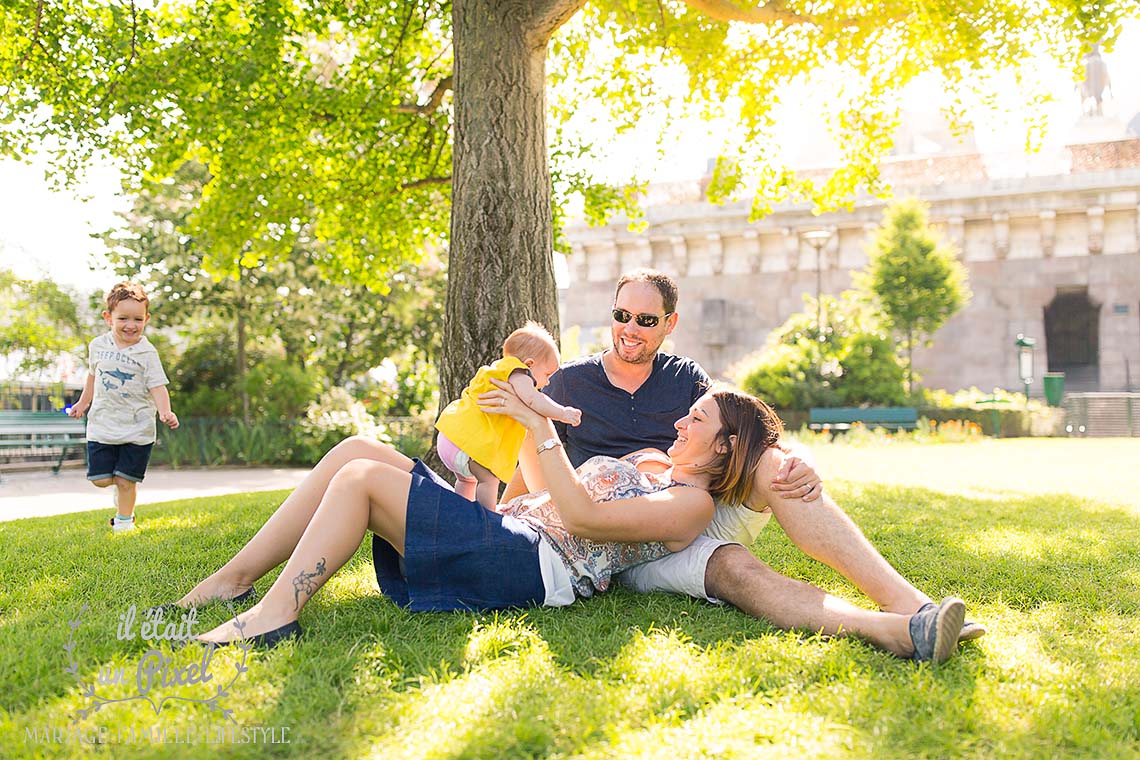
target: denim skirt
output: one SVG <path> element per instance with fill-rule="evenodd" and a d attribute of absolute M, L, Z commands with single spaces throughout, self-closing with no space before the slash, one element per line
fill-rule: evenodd
<path fill-rule="evenodd" d="M 374 567 L 380 591 L 399 605 L 414 611 L 482 610 L 541 605 L 546 597 L 539 562 L 539 533 L 519 521 L 490 511 L 456 494 L 450 486 L 417 458 L 411 472 L 412 480 L 408 498 L 404 558 L 381 536 L 373 535 L 372 551 Z"/>

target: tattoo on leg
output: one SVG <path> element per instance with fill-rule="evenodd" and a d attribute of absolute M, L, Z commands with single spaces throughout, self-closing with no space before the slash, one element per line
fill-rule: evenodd
<path fill-rule="evenodd" d="M 314 573 L 307 573 L 303 571 L 294 578 L 292 582 L 294 587 L 295 595 L 295 611 L 299 610 L 301 592 L 310 596 L 316 591 L 317 585 L 312 579 L 324 575 L 326 565 L 324 556 L 317 564 Z"/>

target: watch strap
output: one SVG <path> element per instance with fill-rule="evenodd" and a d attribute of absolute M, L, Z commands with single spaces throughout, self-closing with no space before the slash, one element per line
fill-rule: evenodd
<path fill-rule="evenodd" d="M 536 450 L 538 454 L 540 454 L 548 450 L 562 446 L 562 442 L 556 437 L 552 437 L 547 439 L 538 445 Z"/>

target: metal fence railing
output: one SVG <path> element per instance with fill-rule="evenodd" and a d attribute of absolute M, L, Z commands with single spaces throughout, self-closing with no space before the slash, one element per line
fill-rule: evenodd
<path fill-rule="evenodd" d="M 333 445 L 356 431 L 349 429 L 317 429 L 299 419 L 262 419 L 249 422 L 231 418 L 185 418 L 176 431 L 157 423 L 157 440 L 151 456 L 151 464 L 178 467 L 200 467 L 256 465 L 313 465 Z M 430 416 L 415 417 L 388 417 L 375 419 L 381 433 L 379 437 L 409 456 L 421 456 L 430 448 L 434 427 Z M 0 452 L 0 464 L 14 468 L 59 458 L 60 451 L 14 449 Z M 75 466 L 85 461 L 83 449 L 76 449 L 67 454 L 65 464 Z"/>
<path fill-rule="evenodd" d="M 1063 406 L 1065 411 L 1065 426 L 1069 434 L 1092 437 L 1140 437 L 1140 393 L 1116 392 L 1098 392 L 1096 393 L 1076 393 L 1066 394 Z"/>

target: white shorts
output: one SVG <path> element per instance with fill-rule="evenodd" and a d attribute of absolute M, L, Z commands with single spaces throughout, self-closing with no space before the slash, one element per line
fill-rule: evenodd
<path fill-rule="evenodd" d="M 627 569 L 616 576 L 620 583 L 639 592 L 664 591 L 683 594 L 715 603 L 722 603 L 707 594 L 705 587 L 705 571 L 710 557 L 719 547 L 736 543 L 711 538 L 701 535 L 683 550 L 642 565 Z"/>
<path fill-rule="evenodd" d="M 726 504 L 718 501 L 715 508 L 714 518 L 704 533 L 682 551 L 624 571 L 617 576 L 619 582 L 640 592 L 663 591 L 684 594 L 715 603 L 722 603 L 706 593 L 705 574 L 709 559 L 719 547 L 732 544 L 746 546 L 754 542 L 771 517 L 770 511 L 756 512 L 741 505 Z"/>

